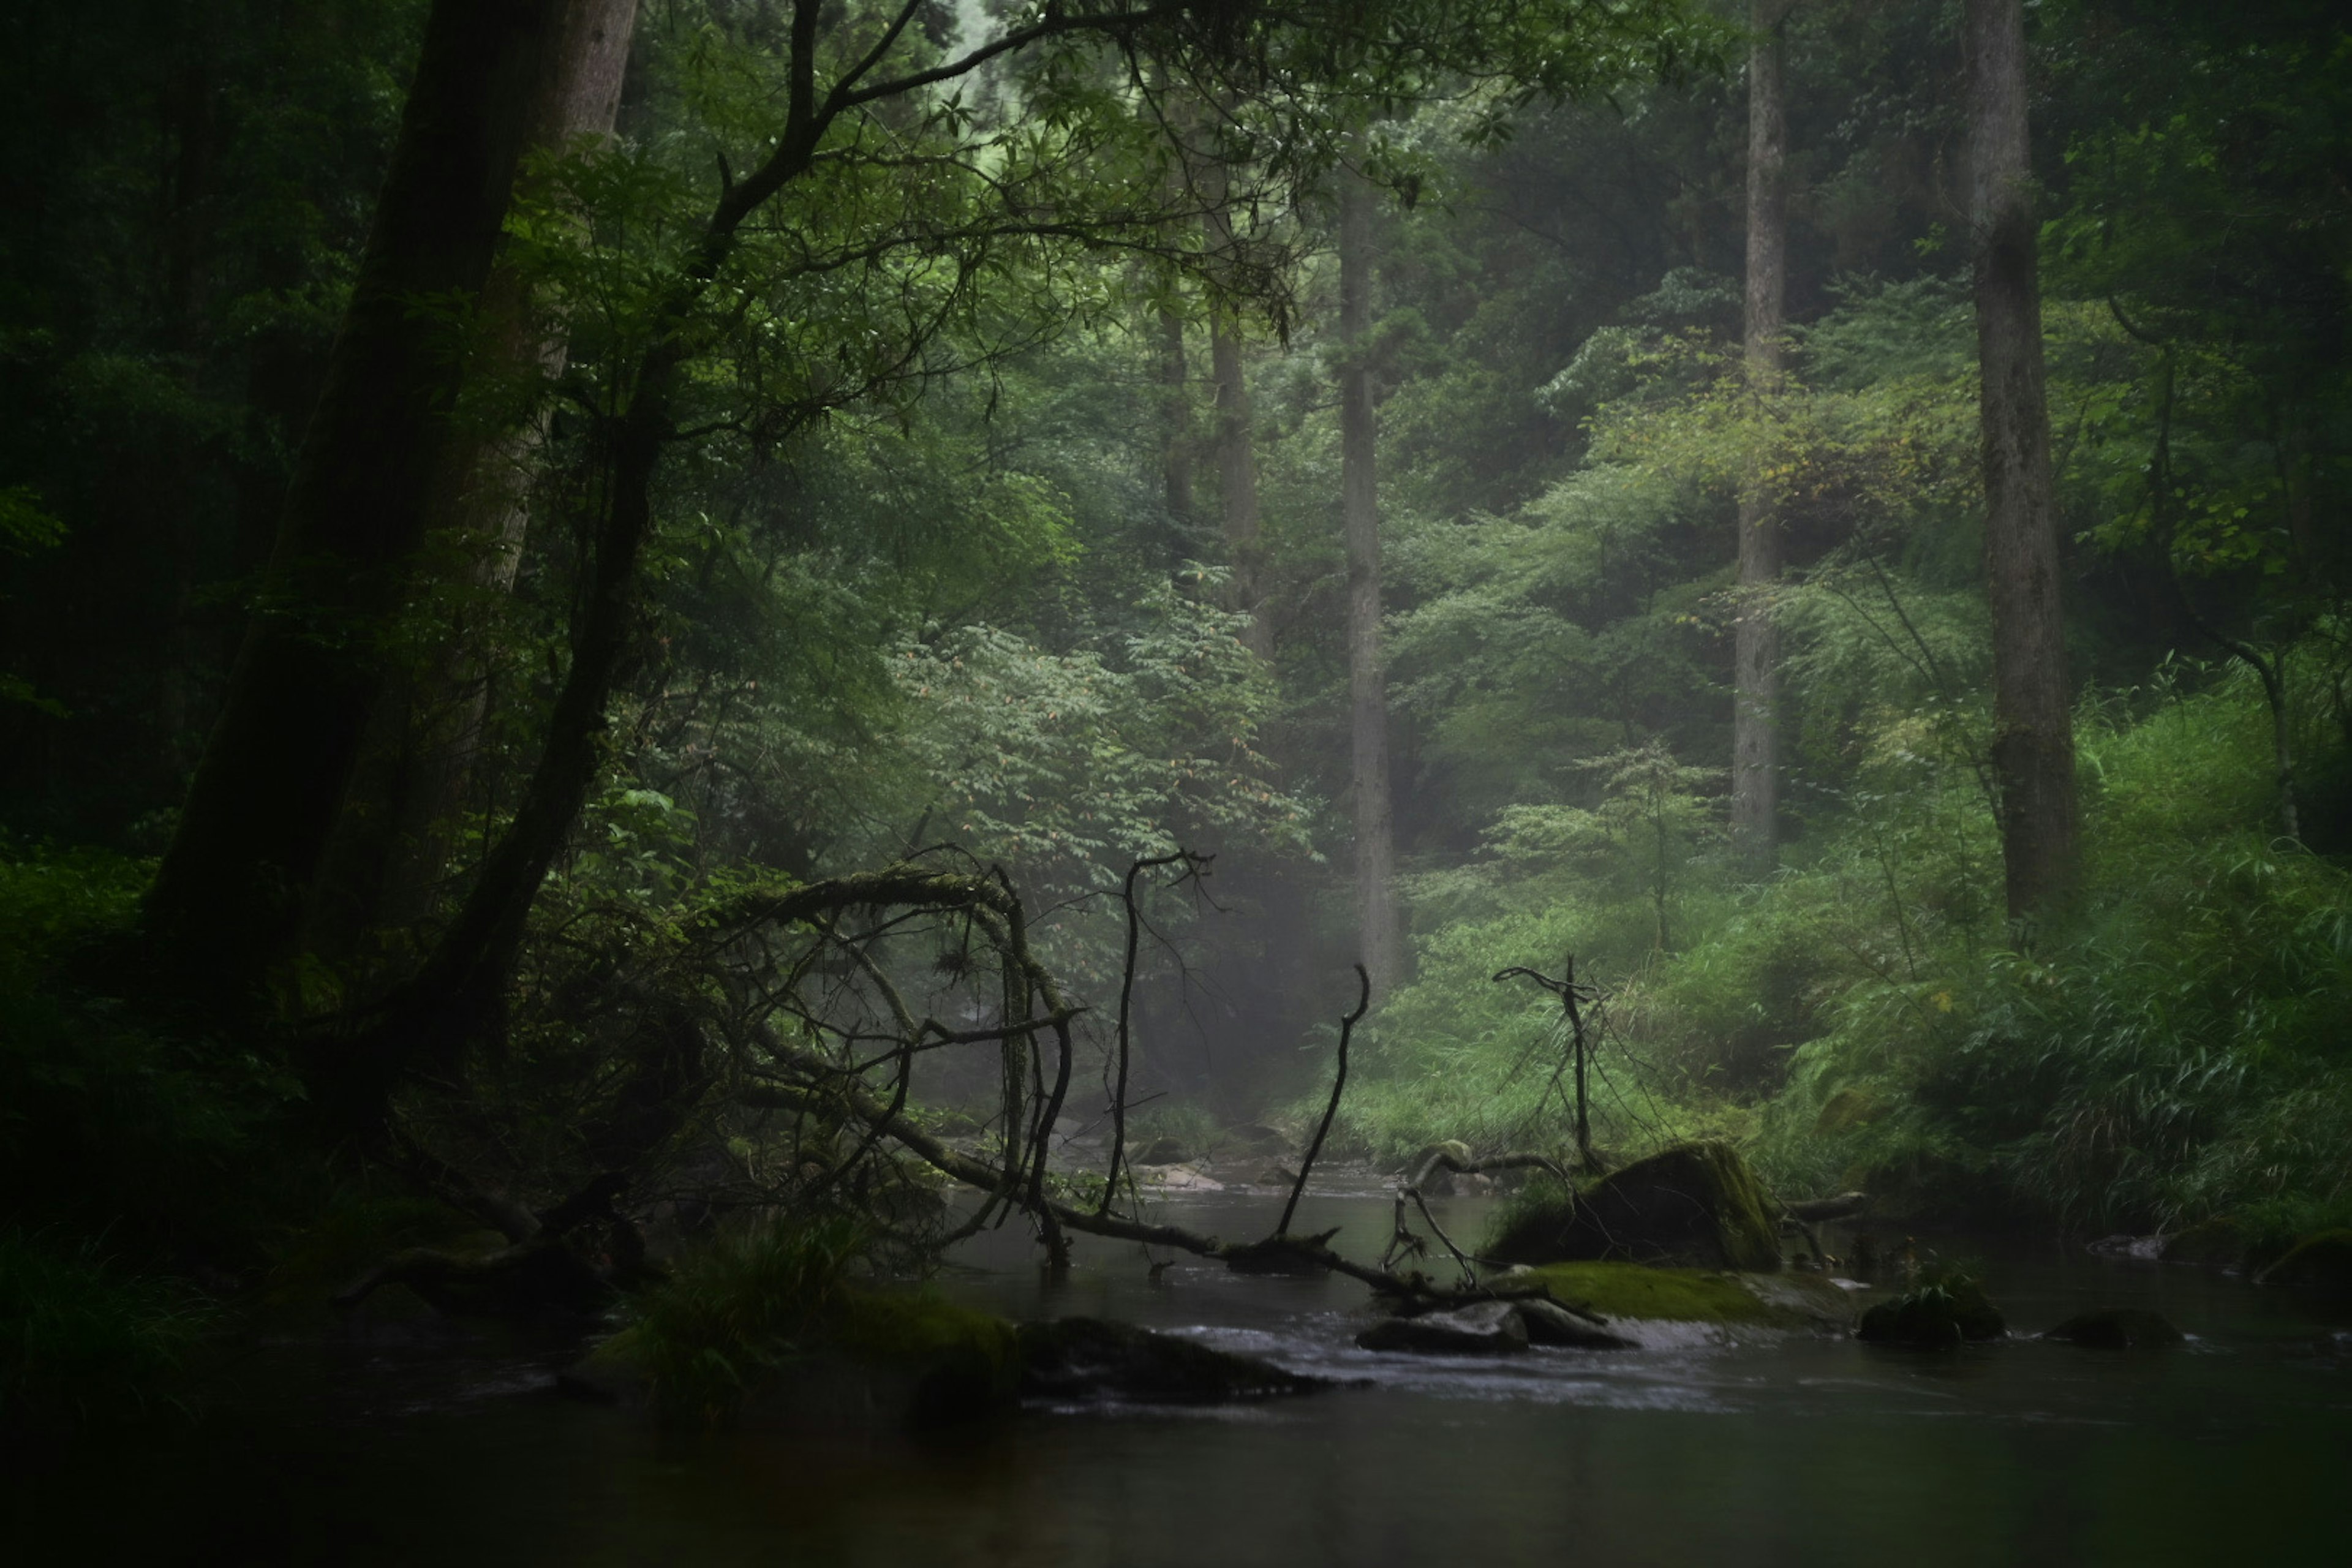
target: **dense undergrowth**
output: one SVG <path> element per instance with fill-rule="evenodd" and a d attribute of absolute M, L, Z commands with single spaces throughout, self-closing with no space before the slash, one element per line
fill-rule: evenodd
<path fill-rule="evenodd" d="M 1681 938 L 1671 952 L 1654 945 L 1655 900 L 1557 857 L 1548 864 L 1505 831 L 1490 845 L 1483 884 L 1421 942 L 1419 977 L 1386 1006 L 1343 1114 L 1342 1132 L 1360 1151 L 1393 1161 L 1435 1137 L 1462 1137 L 1485 1149 L 1562 1142 L 1568 1093 L 1559 1009 L 1547 996 L 1487 980 L 1508 963 L 1558 972 L 1564 952 L 1604 989 L 1591 1078 L 1596 1142 L 1624 1152 L 1702 1131 L 1741 1140 L 1776 1188 L 1790 1194 L 1864 1186 L 1916 1212 L 2095 1227 L 2168 1227 L 2224 1215 L 2255 1237 L 2304 1231 L 2352 1215 L 2352 873 L 2263 828 L 2273 786 L 2268 713 L 2252 679 L 2223 678 L 2193 693 L 2165 691 L 2144 712 L 2086 713 L 2079 729 L 2089 837 L 2077 910 L 2036 930 L 2010 929 L 1997 918 L 1999 862 L 1986 805 L 1965 772 L 1894 757 L 1822 819 L 1771 881 L 1742 888 L 1706 847 L 1692 853 L 1668 893 Z"/>

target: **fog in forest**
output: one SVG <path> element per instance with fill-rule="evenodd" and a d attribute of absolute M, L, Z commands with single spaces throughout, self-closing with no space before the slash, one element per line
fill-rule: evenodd
<path fill-rule="evenodd" d="M 207 5 L 26 0 L 0 76 L 0 1441 L 26 1457 L 5 1496 L 37 1559 L 510 1561 L 1400 1562 L 1582 1548 L 1600 1561 L 2139 1563 L 2310 1554 L 2352 1442 L 2352 27 L 2315 0 L 236 0 Z M 148 1520 L 103 1500 L 130 1469 L 169 1477 Z"/>

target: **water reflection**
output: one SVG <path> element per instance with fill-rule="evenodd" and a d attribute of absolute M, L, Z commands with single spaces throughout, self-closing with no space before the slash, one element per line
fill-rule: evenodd
<path fill-rule="evenodd" d="M 7 1499 L 8 1562 L 207 1562 L 401 1563 L 1023 1564 L 1751 1563 L 2058 1564 L 2327 1561 L 2352 1457 L 2352 1340 L 2280 1297 L 2188 1271 L 2103 1264 L 2056 1247 L 1989 1257 L 1994 1295 L 2026 1332 L 2093 1304 L 2153 1306 L 2199 1337 L 2175 1352 L 2101 1352 L 2021 1342 L 1922 1356 L 1830 1339 L 1692 1332 L 1625 1353 L 1537 1351 L 1505 1362 L 1433 1361 L 1357 1351 L 1362 1289 L 1346 1281 L 1249 1279 L 1180 1262 L 1153 1282 L 1134 1249 L 1084 1246 L 1067 1279 L 1045 1279 L 1012 1227 L 976 1240 L 940 1288 L 1013 1313 L 1119 1315 L 1362 1384 L 1314 1398 L 1207 1413 L 1118 1407 L 1035 1411 L 1005 1426 L 941 1443 L 655 1432 L 611 1412 L 555 1400 L 544 1363 L 521 1354 L 488 1365 L 431 1348 L 280 1346 L 278 1377 L 192 1437 L 158 1436 L 18 1468 Z M 1376 1252 L 1388 1221 L 1381 1201 L 1310 1198 L 1301 1227 L 1344 1225 L 1339 1244 Z M 1265 1199 L 1210 1194 L 1182 1205 L 1186 1224 L 1239 1237 L 1263 1229 Z M 1475 1235 L 1474 1205 L 1458 1199 L 1444 1223 Z"/>

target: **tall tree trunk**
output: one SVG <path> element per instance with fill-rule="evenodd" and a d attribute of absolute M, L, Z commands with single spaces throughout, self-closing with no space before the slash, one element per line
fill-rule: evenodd
<path fill-rule="evenodd" d="M 1223 531 L 1230 567 L 1226 607 L 1250 616 L 1243 636 L 1245 645 L 1269 662 L 1274 655 L 1272 626 L 1263 605 L 1264 551 L 1254 445 L 1254 426 L 1238 312 L 1222 300 L 1213 300 L 1210 317 L 1212 368 L 1215 406 L 1214 447 L 1217 461 Z M 1223 166 L 1213 166 L 1218 205 L 1203 218 L 1212 251 L 1230 256 L 1235 244 L 1231 216 L 1222 205 L 1226 184 Z"/>
<path fill-rule="evenodd" d="M 417 326 L 415 302 L 478 300 L 490 269 L 534 107 L 554 66 L 564 0 L 437 0 L 428 18 L 417 69 L 353 293 L 292 480 L 276 545 L 216 722 L 145 909 L 148 933 L 180 985 L 230 1010 L 249 1009 L 289 939 L 319 869 L 383 679 L 378 638 L 404 595 L 451 434 L 446 414 L 464 373 L 457 343 Z"/>
<path fill-rule="evenodd" d="M 459 428 L 443 454 L 443 471 L 432 480 L 434 522 L 463 542 L 469 608 L 423 667 L 397 673 L 379 704 L 306 921 L 306 946 L 334 963 L 359 953 L 370 928 L 404 929 L 428 916 L 439 894 L 457 816 L 483 740 L 490 674 L 484 609 L 512 588 L 530 518 L 527 499 L 543 440 L 543 412 L 530 405 L 488 411 Z M 572 0 L 562 19 L 555 68 L 531 113 L 527 153 L 555 152 L 583 138 L 608 139 L 615 125 L 638 0 Z M 535 321 L 527 280 L 503 262 L 493 268 L 480 304 L 477 381 L 538 389 L 562 373 L 569 345 Z"/>
<path fill-rule="evenodd" d="M 1189 374 L 1182 318 L 1171 307 L 1160 311 L 1162 437 L 1161 468 L 1163 500 L 1171 523 L 1169 565 L 1177 566 L 1190 552 L 1189 535 L 1194 507 Z"/>
<path fill-rule="evenodd" d="M 1252 650 L 1269 662 L 1274 657 L 1272 625 L 1262 600 L 1264 556 L 1251 408 L 1237 319 L 1222 306 L 1213 313 L 1211 346 L 1216 415 L 1215 445 L 1218 463 L 1223 528 L 1230 568 L 1227 607 L 1250 616 L 1243 638 Z"/>
<path fill-rule="evenodd" d="M 2008 907 L 2012 918 L 2032 915 L 2062 900 L 2071 888 L 2076 856 L 2077 808 L 2031 183 L 2021 0 L 1967 0 L 1965 10 L 1974 283 L 1980 367 L 1981 456 L 1986 507 L 1986 559 L 1994 645 L 1995 729 L 1991 757 L 1999 792 Z"/>
<path fill-rule="evenodd" d="M 1347 638 L 1349 671 L 1357 893 L 1362 957 L 1374 994 L 1384 994 L 1399 981 L 1402 945 L 1393 889 L 1393 827 L 1384 673 L 1381 633 L 1381 561 L 1375 468 L 1375 417 L 1371 373 L 1362 357 L 1369 327 L 1373 260 L 1370 232 L 1371 193 L 1366 181 L 1352 170 L 1341 172 L 1339 252 L 1341 280 L 1340 333 L 1344 360 L 1340 385 L 1343 525 L 1347 557 Z"/>
<path fill-rule="evenodd" d="M 1735 629 L 1735 686 L 1732 826 L 1736 847 L 1752 872 L 1769 872 L 1777 858 L 1778 754 L 1777 715 L 1779 643 L 1769 593 L 1783 565 L 1780 525 L 1762 453 L 1751 440 L 1738 500 L 1739 596 Z M 1745 361 L 1751 413 L 1778 394 L 1781 385 L 1787 219 L 1785 185 L 1786 127 L 1781 81 L 1787 0 L 1753 0 L 1749 64 L 1747 265 L 1744 312 Z"/>

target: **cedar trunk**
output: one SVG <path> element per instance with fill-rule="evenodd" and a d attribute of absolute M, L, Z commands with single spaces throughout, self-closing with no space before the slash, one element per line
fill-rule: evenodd
<path fill-rule="evenodd" d="M 1995 728 L 1991 759 L 1999 794 L 2008 907 L 2012 918 L 2035 914 L 2063 899 L 2072 884 L 2076 855 L 2077 811 L 2030 169 L 2021 0 L 1969 0 L 1966 6 L 1975 300 L 1980 361 L 1981 457 L 1986 509 L 1986 560 L 1994 644 Z"/>
<path fill-rule="evenodd" d="M 407 589 L 409 566 L 429 522 L 432 484 L 453 437 L 447 414 L 463 375 L 462 325 L 420 331 L 418 305 L 470 311 L 487 282 L 535 105 L 555 64 L 563 0 L 440 0 L 433 6 L 396 146 L 346 316 L 295 468 L 277 541 L 224 703 L 144 911 L 157 957 L 193 994 L 236 1012 L 250 1008 L 288 943 L 316 879 L 383 679 L 379 641 Z"/>
<path fill-rule="evenodd" d="M 1779 644 L 1769 592 L 1783 566 L 1780 526 L 1758 436 L 1752 436 L 1738 502 L 1739 592 L 1735 626 L 1735 689 L 1732 824 L 1735 845 L 1751 870 L 1769 873 L 1777 858 L 1778 753 L 1777 720 Z M 1786 125 L 1782 89 L 1784 0 L 1756 0 L 1750 16 L 1755 33 L 1749 58 L 1747 269 L 1744 308 L 1745 363 L 1752 413 L 1780 390 L 1786 248 Z"/>
<path fill-rule="evenodd" d="M 1347 640 L 1349 656 L 1356 837 L 1355 862 L 1361 950 L 1373 994 L 1385 994 L 1400 978 L 1402 943 L 1393 889 L 1393 826 L 1381 625 L 1381 561 L 1375 469 L 1375 419 L 1371 373 L 1362 357 L 1369 326 L 1372 266 L 1370 188 L 1360 174 L 1342 172 L 1339 247 L 1341 279 L 1340 333 L 1345 359 L 1340 379 L 1343 518 L 1347 560 Z"/>
<path fill-rule="evenodd" d="M 569 345 L 535 318 L 527 281 L 509 264 L 495 264 L 482 296 L 476 382 L 523 387 L 530 401 L 463 424 L 447 447 L 429 493 L 433 524 L 460 539 L 471 589 L 446 642 L 386 681 L 314 896 L 304 945 L 333 962 L 362 952 L 369 929 L 400 930 L 427 917 L 440 895 L 457 816 L 483 742 L 490 672 L 488 606 L 510 591 L 520 564 L 529 517 L 528 490 L 539 464 L 543 431 L 537 391 L 563 373 Z M 638 0 L 572 0 L 562 19 L 556 65 L 531 112 L 526 151 L 551 153 L 583 139 L 607 140 L 615 127 Z"/>

